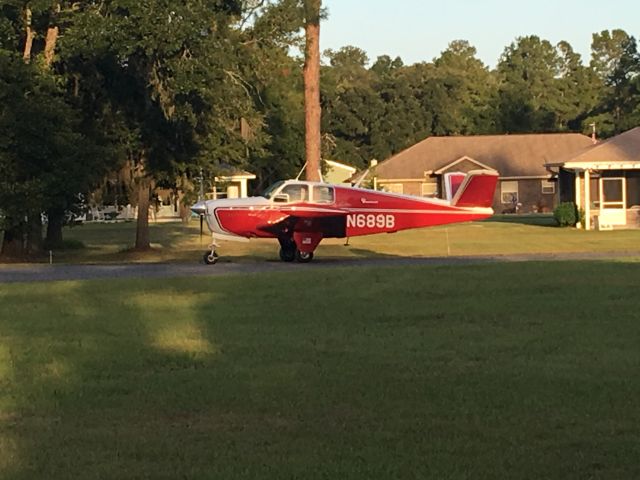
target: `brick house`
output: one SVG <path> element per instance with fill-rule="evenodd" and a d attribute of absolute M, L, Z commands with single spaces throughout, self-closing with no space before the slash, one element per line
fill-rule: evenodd
<path fill-rule="evenodd" d="M 571 133 L 537 134 L 430 137 L 378 164 L 373 171 L 378 187 L 389 191 L 413 195 L 445 198 L 445 174 L 480 169 L 495 170 L 501 175 L 493 203 L 494 210 L 498 213 L 513 213 L 517 211 L 522 213 L 551 211 L 557 203 L 557 182 L 555 176 L 545 168 L 545 164 L 564 158 L 591 145 L 592 139 L 582 134 Z"/>

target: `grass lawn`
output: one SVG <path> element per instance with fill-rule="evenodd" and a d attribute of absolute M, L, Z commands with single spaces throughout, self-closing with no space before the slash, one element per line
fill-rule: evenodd
<path fill-rule="evenodd" d="M 326 239 L 318 247 L 316 258 L 338 258 L 384 256 L 428 256 L 582 252 L 638 252 L 640 243 L 640 230 L 626 230 L 599 232 L 557 228 L 549 226 L 553 219 L 547 215 L 497 216 L 488 221 L 404 231 L 396 233 L 351 238 L 347 247 L 344 239 Z M 104 224 L 87 224 L 65 230 L 65 238 L 71 242 L 84 245 L 86 249 L 54 251 L 54 262 L 81 263 L 97 263 L 139 261 L 145 262 L 199 262 L 210 241 L 208 233 L 200 237 L 197 221 L 187 225 L 176 223 L 151 225 L 151 240 L 154 251 L 142 254 L 125 252 L 134 243 L 136 226 L 132 223 Z M 278 245 L 276 240 L 252 240 L 248 243 L 222 242 L 219 252 L 223 260 L 236 262 L 278 259 Z"/>
<path fill-rule="evenodd" d="M 637 296 L 640 273 L 637 263 L 615 262 L 537 263 L 314 270 L 217 278 L 67 282 L 5 285 L 0 288 L 0 479 L 121 479 L 125 478 L 184 479 L 285 478 L 324 479 L 358 478 L 511 479 L 628 479 L 640 477 L 640 327 Z"/>

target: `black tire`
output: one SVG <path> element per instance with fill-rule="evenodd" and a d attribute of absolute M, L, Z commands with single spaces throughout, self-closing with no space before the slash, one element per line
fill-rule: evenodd
<path fill-rule="evenodd" d="M 209 251 L 204 253 L 203 259 L 205 264 L 210 265 L 216 264 L 219 258 L 218 253 Z"/>
<path fill-rule="evenodd" d="M 296 252 L 295 248 L 281 248 L 279 253 L 280 257 L 281 260 L 285 262 L 291 262 L 295 260 L 296 258 Z"/>
<path fill-rule="evenodd" d="M 306 263 L 310 262 L 313 258 L 313 252 L 304 253 L 296 249 L 295 253 L 295 257 L 298 262 L 301 263 Z"/>

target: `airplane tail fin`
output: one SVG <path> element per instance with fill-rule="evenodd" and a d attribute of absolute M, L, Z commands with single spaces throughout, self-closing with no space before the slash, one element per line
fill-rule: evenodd
<path fill-rule="evenodd" d="M 452 206 L 463 207 L 481 207 L 488 208 L 492 206 L 493 200 L 498 178 L 498 173 L 494 171 L 482 170 L 476 170 L 468 172 L 457 190 L 451 202 Z"/>

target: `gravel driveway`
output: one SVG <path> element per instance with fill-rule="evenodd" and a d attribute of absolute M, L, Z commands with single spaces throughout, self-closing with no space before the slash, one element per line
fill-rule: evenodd
<path fill-rule="evenodd" d="M 262 261 L 234 263 L 230 262 L 221 262 L 212 266 L 194 263 L 182 264 L 169 263 L 143 264 L 66 265 L 0 265 L 0 283 L 31 282 L 45 282 L 49 281 L 124 278 L 151 278 L 205 276 L 223 276 L 235 274 L 247 274 L 267 272 L 312 270 L 341 267 L 354 268 L 372 266 L 385 267 L 419 265 L 449 265 L 494 262 L 584 260 L 622 259 L 635 257 L 640 259 L 640 251 L 634 252 L 537 254 L 494 256 L 486 256 L 411 258 L 402 257 L 388 258 L 352 259 L 319 258 L 308 264 L 286 263 L 275 261 Z"/>

